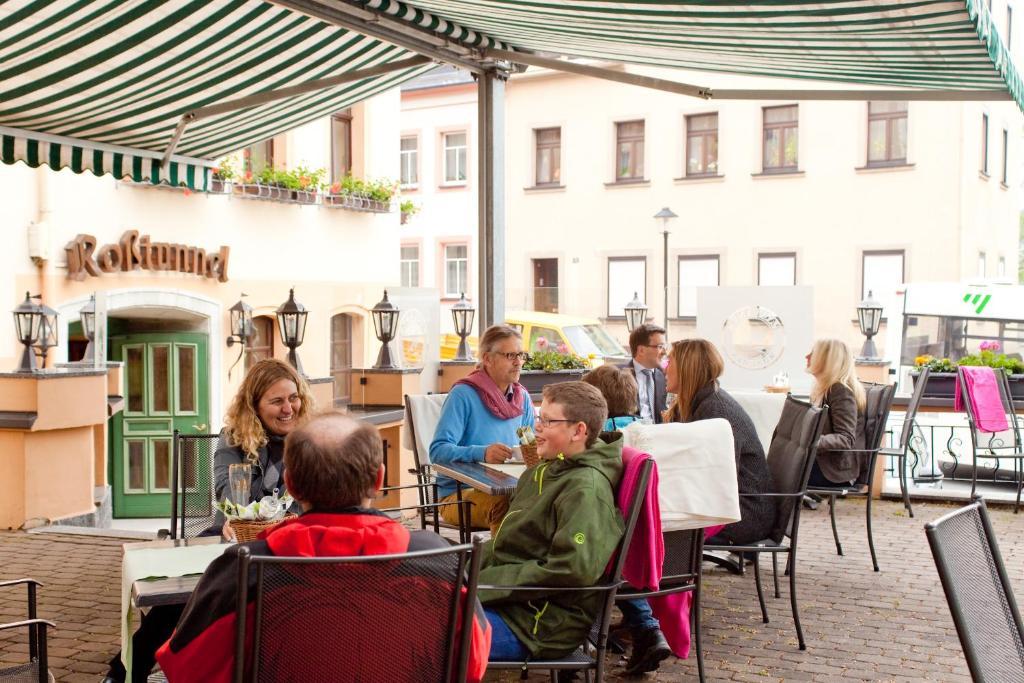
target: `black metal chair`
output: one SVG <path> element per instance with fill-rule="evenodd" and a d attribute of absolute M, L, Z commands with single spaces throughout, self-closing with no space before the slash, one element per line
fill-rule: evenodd
<path fill-rule="evenodd" d="M 757 494 L 739 494 L 743 496 L 776 498 L 779 502 L 773 533 L 770 538 L 745 545 L 705 545 L 705 550 L 754 554 L 755 581 L 763 622 L 769 623 L 760 576 L 760 553 L 772 553 L 775 596 L 779 597 L 777 554 L 788 554 L 788 573 L 790 580 L 790 595 L 792 612 L 800 649 L 805 650 L 806 646 L 799 618 L 796 583 L 798 535 L 802 500 L 807 491 L 807 486 L 828 407 L 820 408 L 788 396 L 771 442 L 767 459 L 776 491 Z M 783 539 L 788 536 L 790 540 L 787 545 Z"/>
<path fill-rule="evenodd" d="M 234 671 L 235 682 L 301 680 L 310 683 L 361 680 L 466 681 L 472 628 L 457 628 L 461 624 L 471 624 L 477 605 L 476 595 L 480 561 L 479 544 L 399 554 L 352 557 L 285 557 L 252 555 L 247 547 L 239 548 Z M 315 626 L 316 636 L 311 638 L 310 626 Z M 480 609 L 477 619 L 486 619 Z M 252 640 L 246 643 L 247 630 Z"/>
<path fill-rule="evenodd" d="M 171 512 L 169 538 L 182 539 L 194 538 L 210 528 L 216 521 L 216 510 L 213 504 L 214 496 L 213 465 L 219 434 L 183 434 L 174 429 L 172 455 L 172 483 Z"/>
<path fill-rule="evenodd" d="M 925 525 L 925 530 L 943 588 L 973 680 L 982 683 L 1004 683 L 1010 681 L 1024 681 L 1024 627 L 984 502 L 979 500 Z"/>
<path fill-rule="evenodd" d="M 867 459 L 867 491 L 861 491 L 859 485 L 826 487 L 809 487 L 809 493 L 828 498 L 831 523 L 837 554 L 842 556 L 843 552 L 838 532 L 835 514 L 836 501 L 838 497 L 866 497 L 866 526 L 869 549 L 874 571 L 880 571 L 873 540 L 872 527 L 872 503 L 874 496 L 875 466 L 884 436 L 895 389 L 895 385 L 885 385 L 865 383 L 866 401 L 864 429 L 865 435 L 865 449 L 850 449 L 846 451 Z"/>
<path fill-rule="evenodd" d="M 56 628 L 53 622 L 38 618 L 36 601 L 37 589 L 43 585 L 30 578 L 25 578 L 0 582 L 0 588 L 22 585 L 27 586 L 27 619 L 16 622 L 0 624 L 0 632 L 21 628 L 27 628 L 29 637 L 29 662 L 22 664 L 0 668 L 0 681 L 7 682 L 44 683 L 54 680 L 48 669 L 47 642 L 47 627 Z"/>
<path fill-rule="evenodd" d="M 1004 459 L 1012 459 L 1014 464 L 1014 481 L 1016 488 L 1015 514 L 1019 511 L 1022 487 L 1024 489 L 1024 445 L 1022 441 L 1021 430 L 1013 406 L 1008 381 L 1004 372 L 998 369 L 993 370 L 996 377 L 999 397 L 1007 424 L 1007 429 L 999 432 L 982 432 L 978 426 L 978 418 L 969 399 L 967 385 L 963 377 L 965 369 L 961 366 L 958 370 L 958 380 L 970 430 L 974 460 L 971 470 L 971 499 L 976 497 L 978 462 L 980 458 L 992 459 L 996 461 L 996 466 L 993 470 L 993 480 L 997 480 L 999 475 L 998 463 Z"/>
<path fill-rule="evenodd" d="M 663 536 L 665 553 L 661 581 L 657 590 L 639 590 L 627 585 L 617 592 L 616 601 L 655 597 L 684 592 L 693 592 L 690 610 L 692 643 L 696 654 L 699 680 L 703 683 L 705 676 L 701 636 L 701 587 L 704 540 L 704 528 L 665 532 Z"/>
<path fill-rule="evenodd" d="M 590 638 L 585 640 L 577 650 L 560 659 L 513 661 L 492 661 L 488 663 L 488 670 L 500 670 L 519 669 L 525 675 L 530 670 L 549 670 L 552 682 L 558 681 L 557 671 L 583 671 L 587 681 L 591 679 L 590 672 L 594 672 L 595 682 L 602 683 L 604 674 L 604 659 L 608 644 L 608 634 L 617 593 L 623 582 L 622 573 L 638 517 L 642 507 L 653 461 L 649 459 L 642 464 L 635 491 L 629 509 L 624 511 L 625 531 L 617 549 L 611 571 L 595 585 L 584 587 L 559 587 L 558 591 L 577 593 L 604 593 L 605 599 Z M 529 586 L 503 586 L 479 585 L 480 590 L 495 589 L 514 592 L 535 591 L 552 591 L 551 587 Z M 594 649 L 593 656 L 587 652 L 589 645 Z"/>
<path fill-rule="evenodd" d="M 880 448 L 878 454 L 883 457 L 887 457 L 895 461 L 894 466 L 897 470 L 904 506 L 912 519 L 914 515 L 909 493 L 907 470 L 907 459 L 912 452 L 917 458 L 917 441 L 914 435 L 917 427 L 916 418 L 927 384 L 930 373 L 929 368 L 922 368 L 920 374 L 914 383 L 914 390 L 906 408 L 899 440 L 896 446 L 892 448 Z"/>

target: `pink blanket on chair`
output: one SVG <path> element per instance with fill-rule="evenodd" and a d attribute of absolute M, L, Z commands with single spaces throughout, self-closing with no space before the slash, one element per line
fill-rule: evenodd
<path fill-rule="evenodd" d="M 658 495 L 658 476 L 656 462 L 651 470 L 646 497 L 637 522 L 624 567 L 623 576 L 635 588 L 652 590 L 657 589 L 661 583 L 664 551 Z M 683 592 L 647 599 L 674 654 L 681 658 L 688 658 L 691 639 L 690 616 L 692 592 Z M 619 509 L 627 510 L 631 501 L 630 494 L 634 489 L 640 470 L 640 465 L 652 456 L 627 446 L 623 451 L 624 474 L 619 489 Z M 722 525 L 704 529 L 706 539 L 721 531 Z"/>
<path fill-rule="evenodd" d="M 966 384 L 967 399 L 970 403 L 971 413 L 975 416 L 977 429 L 982 432 L 993 433 L 1004 431 L 1009 428 L 995 370 L 988 367 L 960 366 L 956 381 L 954 401 L 954 409 L 959 412 L 964 410 L 961 382 Z"/>

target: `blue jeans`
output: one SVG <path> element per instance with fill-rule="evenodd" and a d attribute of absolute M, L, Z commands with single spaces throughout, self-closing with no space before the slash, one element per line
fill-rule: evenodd
<path fill-rule="evenodd" d="M 489 658 L 494 661 L 518 661 L 525 660 L 531 653 L 515 635 L 497 612 L 490 609 L 484 609 L 492 630 L 492 638 Z"/>
<path fill-rule="evenodd" d="M 660 623 L 654 616 L 651 608 L 646 598 L 618 602 L 618 606 L 624 617 L 624 625 L 634 631 L 660 629 Z"/>

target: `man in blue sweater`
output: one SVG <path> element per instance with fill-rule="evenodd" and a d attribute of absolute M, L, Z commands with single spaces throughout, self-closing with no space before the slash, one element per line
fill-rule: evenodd
<path fill-rule="evenodd" d="M 454 385 L 444 404 L 439 422 L 429 449 L 431 462 L 438 463 L 465 462 L 503 463 L 512 455 L 511 446 L 518 444 L 516 430 L 521 426 L 533 427 L 535 419 L 534 407 L 527 391 L 518 381 L 526 355 L 522 349 L 522 336 L 514 329 L 505 325 L 496 325 L 487 329 L 481 338 L 478 352 L 480 361 L 475 371 Z M 470 489 L 463 492 L 463 499 L 472 502 L 471 525 L 478 528 L 488 528 L 491 510 L 502 498 Z M 453 479 L 439 476 L 437 480 L 439 497 L 445 502 L 457 501 L 456 485 Z M 458 524 L 458 505 L 446 505 L 441 508 L 441 516 L 450 524 Z"/>

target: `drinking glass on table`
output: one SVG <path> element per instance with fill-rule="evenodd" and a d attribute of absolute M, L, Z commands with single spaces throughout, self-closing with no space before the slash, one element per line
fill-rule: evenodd
<path fill-rule="evenodd" d="M 250 501 L 252 466 L 248 463 L 237 463 L 229 465 L 228 473 L 229 475 L 229 494 L 231 501 L 237 505 L 248 505 Z"/>

